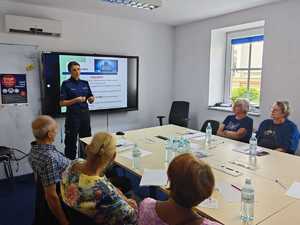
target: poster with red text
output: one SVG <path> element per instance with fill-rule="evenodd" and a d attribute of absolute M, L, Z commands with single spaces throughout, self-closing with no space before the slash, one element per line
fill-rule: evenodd
<path fill-rule="evenodd" d="M 1 97 L 2 103 L 3 104 L 19 104 L 28 103 L 27 92 L 26 75 L 24 74 L 0 74 Z"/>

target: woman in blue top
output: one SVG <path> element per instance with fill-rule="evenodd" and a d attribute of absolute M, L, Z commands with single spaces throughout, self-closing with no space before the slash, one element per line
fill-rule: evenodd
<path fill-rule="evenodd" d="M 218 135 L 224 137 L 241 141 L 245 142 L 249 142 L 249 140 L 251 136 L 253 128 L 253 121 L 249 116 L 248 118 L 247 114 L 249 110 L 249 103 L 247 100 L 243 99 L 239 99 L 234 103 L 233 108 L 234 115 L 227 116 L 223 123 L 219 128 L 217 132 Z"/>
<path fill-rule="evenodd" d="M 297 126 L 293 122 L 288 119 L 290 112 L 290 107 L 288 101 L 278 101 L 273 104 L 271 114 L 271 119 L 264 120 L 260 125 L 257 133 L 258 145 L 264 147 L 277 150 L 283 152 L 294 154 L 298 147 L 299 139 L 299 132 Z"/>

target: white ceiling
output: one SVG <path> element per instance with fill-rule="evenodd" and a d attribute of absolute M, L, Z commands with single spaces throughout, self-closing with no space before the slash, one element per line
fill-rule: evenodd
<path fill-rule="evenodd" d="M 274 2 L 283 1 L 285 0 L 163 0 L 163 5 L 161 8 L 151 11 L 115 5 L 108 3 L 104 3 L 100 0 L 5 0 L 8 1 L 12 1 L 33 4 L 57 8 L 67 9 L 77 11 L 95 14 L 99 14 L 145 21 L 168 24 L 171 25 L 178 25 L 194 21 L 217 16 L 233 12 L 258 6 Z"/>

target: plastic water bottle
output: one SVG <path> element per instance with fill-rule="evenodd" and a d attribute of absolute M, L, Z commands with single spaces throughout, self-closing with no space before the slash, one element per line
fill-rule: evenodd
<path fill-rule="evenodd" d="M 189 140 L 186 138 L 185 137 L 184 144 L 184 149 L 186 150 L 183 150 L 187 153 L 191 152 L 191 144 L 190 140 Z"/>
<path fill-rule="evenodd" d="M 251 179 L 247 178 L 243 187 L 241 191 L 241 220 L 244 222 L 248 222 L 253 221 L 254 217 L 254 205 L 255 193 L 254 188 L 252 185 Z"/>
<path fill-rule="evenodd" d="M 179 147 L 179 140 L 176 138 L 174 138 L 172 142 L 172 146 L 173 150 L 176 154 L 178 154 L 180 150 Z"/>
<path fill-rule="evenodd" d="M 183 142 L 181 137 L 176 139 L 175 138 L 177 145 L 177 151 L 180 155 L 182 153 L 183 149 Z"/>
<path fill-rule="evenodd" d="M 210 145 L 211 144 L 212 134 L 212 130 L 211 123 L 209 122 L 206 128 L 206 137 L 205 135 L 206 139 L 207 140 L 205 140 L 207 145 Z"/>
<path fill-rule="evenodd" d="M 173 139 L 168 139 L 170 140 L 167 140 L 165 147 L 165 162 L 168 163 L 172 160 L 173 156 Z"/>
<path fill-rule="evenodd" d="M 140 168 L 140 164 L 141 152 L 137 145 L 138 144 L 134 144 L 134 146 L 132 150 L 133 163 L 133 167 L 134 169 L 138 169 Z"/>
<path fill-rule="evenodd" d="M 257 140 L 256 135 L 257 134 L 253 133 L 250 139 L 249 144 L 249 160 L 251 165 L 256 166 L 256 162 L 257 146 Z"/>
<path fill-rule="evenodd" d="M 178 151 L 180 154 L 183 153 L 189 152 L 190 147 L 190 143 L 188 139 L 183 137 L 180 137 L 179 142 Z"/>

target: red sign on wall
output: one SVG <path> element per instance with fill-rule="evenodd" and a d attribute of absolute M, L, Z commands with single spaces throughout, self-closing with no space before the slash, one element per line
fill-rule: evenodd
<path fill-rule="evenodd" d="M 27 96 L 27 92 L 26 75 L 24 74 L 0 74 L 1 97 L 2 103 L 3 104 L 8 104 L 27 103 L 28 101 Z"/>

